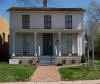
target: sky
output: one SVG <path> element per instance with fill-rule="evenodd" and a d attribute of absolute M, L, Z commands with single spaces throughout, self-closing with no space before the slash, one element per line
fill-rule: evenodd
<path fill-rule="evenodd" d="M 86 9 L 88 7 L 89 3 L 91 0 L 49 0 L 48 5 L 48 7 L 53 7 L 66 8 L 82 8 Z M 4 0 L 7 2 L 0 3 L 0 16 L 1 16 L 8 20 L 9 22 L 9 12 L 7 12 L 7 8 L 8 9 L 11 7 L 15 7 L 23 5 L 23 4 L 16 3 L 16 0 Z M 41 3 L 36 3 L 38 2 L 34 3 L 35 4 L 32 6 L 41 7 L 43 6 L 41 1 Z M 100 2 L 100 0 L 94 0 L 97 1 L 99 4 Z"/>

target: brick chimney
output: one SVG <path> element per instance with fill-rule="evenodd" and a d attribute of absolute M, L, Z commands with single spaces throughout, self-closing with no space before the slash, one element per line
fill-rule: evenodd
<path fill-rule="evenodd" d="M 43 7 L 46 8 L 47 8 L 47 0 L 43 0 Z"/>

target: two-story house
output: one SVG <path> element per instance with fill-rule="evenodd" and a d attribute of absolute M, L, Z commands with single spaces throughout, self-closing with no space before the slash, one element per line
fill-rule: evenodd
<path fill-rule="evenodd" d="M 72 60 L 72 59 L 77 61 L 78 62 L 80 61 L 81 57 L 84 52 L 84 36 L 83 29 L 84 31 L 83 23 L 83 19 L 85 10 L 84 10 L 81 8 L 49 8 L 45 7 L 41 8 L 27 7 L 13 7 L 7 10 L 10 12 L 10 42 L 9 46 L 10 54 L 12 54 L 14 59 L 15 58 L 21 59 L 24 61 L 26 61 L 32 58 L 39 61 L 40 64 L 53 64 L 60 61 L 65 58 L 66 59 L 69 61 Z"/>

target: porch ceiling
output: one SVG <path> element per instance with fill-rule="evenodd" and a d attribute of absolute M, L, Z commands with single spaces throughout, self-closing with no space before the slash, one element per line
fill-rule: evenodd
<path fill-rule="evenodd" d="M 20 32 L 18 33 L 22 32 L 25 33 L 23 32 L 30 33 L 35 33 L 33 32 L 42 33 L 59 33 L 57 32 L 66 33 L 79 33 L 83 31 L 84 30 L 79 30 L 67 29 L 13 29 L 14 32 Z"/>

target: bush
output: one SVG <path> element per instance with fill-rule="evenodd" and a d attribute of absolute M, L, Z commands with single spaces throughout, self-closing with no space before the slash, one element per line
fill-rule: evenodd
<path fill-rule="evenodd" d="M 9 55 L 9 59 L 12 59 L 12 55 L 10 53 Z"/>
<path fill-rule="evenodd" d="M 66 59 L 63 59 L 62 62 L 62 64 L 66 64 L 67 60 L 66 62 Z"/>
<path fill-rule="evenodd" d="M 71 60 L 71 63 L 74 64 L 76 63 L 76 60 Z"/>
<path fill-rule="evenodd" d="M 19 64 L 22 64 L 22 60 L 19 60 Z"/>
<path fill-rule="evenodd" d="M 83 64 L 82 67 L 82 69 L 87 69 L 87 65 L 85 64 Z"/>
<path fill-rule="evenodd" d="M 83 54 L 81 59 L 81 63 L 85 63 L 87 59 L 85 54 Z"/>
<path fill-rule="evenodd" d="M 33 62 L 32 65 L 35 66 L 37 65 L 37 62 Z"/>
<path fill-rule="evenodd" d="M 31 64 L 33 63 L 33 60 L 31 59 L 27 61 Z"/>
<path fill-rule="evenodd" d="M 63 65 L 62 62 L 60 62 L 56 64 L 58 65 L 56 66 L 62 66 Z"/>

